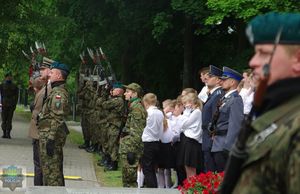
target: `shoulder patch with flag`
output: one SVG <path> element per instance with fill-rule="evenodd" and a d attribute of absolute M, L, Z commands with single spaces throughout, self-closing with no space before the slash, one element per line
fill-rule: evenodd
<path fill-rule="evenodd" d="M 55 102 L 56 100 L 55 104 L 56 108 L 60 108 L 61 104 L 61 96 L 60 95 L 56 95 L 55 98 Z"/>

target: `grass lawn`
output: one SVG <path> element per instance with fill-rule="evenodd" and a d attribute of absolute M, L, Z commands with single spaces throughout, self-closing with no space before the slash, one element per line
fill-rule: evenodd
<path fill-rule="evenodd" d="M 26 119 L 26 120 L 30 121 L 31 119 L 31 112 L 26 110 L 25 110 L 24 106 L 18 105 L 16 108 L 15 112 L 19 115 Z"/>
<path fill-rule="evenodd" d="M 121 171 L 120 167 L 118 171 L 107 171 L 105 172 L 104 168 L 97 165 L 98 160 L 102 159 L 101 158 L 98 154 L 93 154 L 93 162 L 95 170 L 95 172 L 98 182 L 102 185 L 100 186 L 111 187 L 122 187 Z M 71 129 L 73 127 L 70 127 L 70 133 L 68 137 L 69 140 L 74 144 L 79 145 L 83 144 L 83 141 L 82 134 L 76 131 Z"/>

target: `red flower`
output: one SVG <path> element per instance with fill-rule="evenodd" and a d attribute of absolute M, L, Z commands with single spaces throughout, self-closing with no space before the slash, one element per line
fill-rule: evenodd
<path fill-rule="evenodd" d="M 215 194 L 218 188 L 222 181 L 224 176 L 224 172 L 218 173 L 210 172 L 205 173 L 207 174 L 201 173 L 198 175 L 192 176 L 183 181 L 183 187 L 180 187 L 179 185 L 178 190 L 183 194 L 187 193 L 200 194 Z"/>

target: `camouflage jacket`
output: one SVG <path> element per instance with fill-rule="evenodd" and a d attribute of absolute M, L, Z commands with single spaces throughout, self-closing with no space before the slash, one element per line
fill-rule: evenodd
<path fill-rule="evenodd" d="M 116 97 L 112 97 L 102 103 L 102 107 L 108 112 L 107 118 L 107 122 L 114 125 L 118 127 L 120 127 L 123 120 L 125 108 L 124 105 L 124 101 L 123 97 L 119 96 L 114 96 Z"/>
<path fill-rule="evenodd" d="M 300 96 L 298 95 L 290 100 L 286 101 L 281 105 L 271 110 L 266 112 L 256 119 L 252 124 L 254 132 L 247 141 L 247 151 L 249 156 L 243 166 L 241 176 L 235 188 L 233 193 L 237 194 L 250 193 L 260 194 L 295 193 L 300 193 L 300 110 Z"/>
<path fill-rule="evenodd" d="M 95 91 L 94 92 L 93 83 L 92 81 L 87 81 L 85 84 L 85 86 L 79 90 L 78 94 L 78 98 L 81 99 L 82 105 L 81 103 L 82 113 L 85 114 L 90 114 L 92 113 L 93 105 L 91 102 L 93 100 Z"/>
<path fill-rule="evenodd" d="M 128 114 L 126 122 L 125 127 L 127 130 L 128 135 L 124 137 L 120 140 L 120 145 L 119 152 L 122 154 L 126 154 L 129 152 L 133 152 L 139 155 L 140 156 L 142 152 L 143 148 L 142 140 L 141 137 L 144 129 L 146 125 L 146 121 L 147 113 L 145 109 L 141 103 L 141 100 L 138 98 L 132 101 L 129 106 Z"/>
<path fill-rule="evenodd" d="M 39 133 L 40 138 L 42 138 L 56 140 L 60 137 L 64 136 L 65 137 L 67 135 L 66 132 L 67 131 L 65 123 L 66 117 L 68 115 L 70 108 L 68 102 L 68 92 L 66 89 L 64 84 L 59 84 L 61 85 L 54 86 L 52 90 L 45 101 L 41 112 L 39 115 L 38 123 Z"/>

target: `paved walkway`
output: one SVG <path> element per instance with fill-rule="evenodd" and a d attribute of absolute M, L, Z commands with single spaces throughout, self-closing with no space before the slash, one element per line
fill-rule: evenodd
<path fill-rule="evenodd" d="M 12 139 L 6 139 L 0 138 L 0 165 L 14 165 L 27 167 L 26 168 L 27 173 L 33 173 L 33 156 L 31 140 L 27 135 L 28 133 L 29 122 L 21 116 L 17 114 L 14 115 L 12 134 L 11 132 Z M 68 140 L 64 148 L 64 176 L 82 176 L 82 181 L 74 180 L 66 180 L 66 187 L 99 187 L 95 174 L 94 167 L 92 161 L 92 155 L 82 150 L 78 149 L 78 146 L 71 144 Z M 33 186 L 33 177 L 28 177 L 26 181 L 27 187 Z M 2 131 L 0 131 L 1 137 L 2 135 Z"/>
<path fill-rule="evenodd" d="M 66 145 L 64 148 L 64 176 L 81 176 L 83 180 L 66 180 L 66 187 L 33 187 L 33 177 L 26 177 L 26 189 L 21 192 L 13 192 L 1 190 L 2 186 L 2 181 L 0 181 L 0 193 L 10 193 L 47 194 L 53 193 L 60 194 L 70 193 L 71 194 L 81 194 L 85 193 L 94 194 L 98 193 L 117 194 L 129 194 L 136 193 L 143 194 L 180 193 L 175 189 L 138 189 L 116 188 L 105 188 L 100 186 L 96 179 L 94 168 L 92 161 L 92 155 L 84 151 L 77 148 L 77 146 L 67 141 Z M 13 165 L 25 167 L 27 173 L 33 173 L 33 161 L 31 139 L 27 137 L 28 132 L 29 122 L 21 116 L 15 113 L 13 121 L 12 139 L 6 139 L 0 138 L 0 166 L 7 165 Z M 81 129 L 78 123 L 68 122 L 70 128 L 81 132 Z M 2 131 L 0 131 L 0 136 L 2 136 Z"/>

